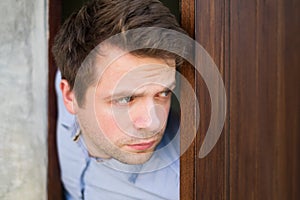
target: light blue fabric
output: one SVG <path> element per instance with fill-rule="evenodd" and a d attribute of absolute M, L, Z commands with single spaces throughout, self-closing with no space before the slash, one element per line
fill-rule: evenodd
<path fill-rule="evenodd" d="M 59 89 L 60 75 L 58 71 L 56 79 L 56 85 L 59 113 L 57 127 L 57 139 L 58 151 L 62 180 L 65 189 L 66 199 L 75 200 L 79 199 L 94 200 L 106 199 L 119 200 L 144 199 L 142 200 L 169 199 L 179 199 L 179 135 L 178 131 L 179 121 L 173 114 L 170 114 L 165 134 L 162 141 L 149 161 L 142 165 L 127 165 L 113 159 L 107 160 L 101 160 L 89 157 L 82 136 L 76 143 L 72 140 L 78 130 L 75 117 L 67 112 L 63 104 L 61 93 Z"/>

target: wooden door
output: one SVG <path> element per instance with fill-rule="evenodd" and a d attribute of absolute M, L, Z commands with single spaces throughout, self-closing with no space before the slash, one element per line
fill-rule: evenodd
<path fill-rule="evenodd" d="M 294 0 L 258 0 L 254 1 L 238 0 L 182 0 L 182 25 L 210 54 L 219 68 L 225 84 L 227 96 L 227 115 L 225 125 L 221 137 L 211 153 L 203 159 L 199 159 L 197 155 L 209 123 L 210 115 L 210 101 L 206 86 L 200 75 L 194 72 L 192 68 L 186 68 L 181 71 L 194 85 L 200 105 L 201 120 L 195 141 L 181 159 L 181 199 L 264 199 L 300 199 L 300 178 L 299 174 L 300 144 L 300 54 L 300 11 L 300 1 Z"/>

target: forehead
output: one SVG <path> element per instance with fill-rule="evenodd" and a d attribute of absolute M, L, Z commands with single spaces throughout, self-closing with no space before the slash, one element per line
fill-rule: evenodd
<path fill-rule="evenodd" d="M 165 87 L 171 86 L 175 81 L 175 59 L 165 59 L 145 57 L 136 56 L 128 53 L 124 54 L 121 50 L 113 49 L 113 51 L 108 52 L 99 56 L 95 63 L 99 74 L 97 86 L 98 90 L 100 90 L 103 95 L 107 95 L 116 92 L 129 90 L 131 91 L 136 90 L 144 86 L 149 85 L 159 85 Z"/>

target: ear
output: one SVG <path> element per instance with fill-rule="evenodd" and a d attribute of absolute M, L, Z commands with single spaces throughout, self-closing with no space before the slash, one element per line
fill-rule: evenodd
<path fill-rule="evenodd" d="M 75 97 L 75 95 L 69 84 L 67 80 L 63 79 L 62 79 L 60 83 L 60 90 L 61 88 L 64 104 L 66 108 L 71 114 L 75 115 L 76 113 L 77 103 Z"/>

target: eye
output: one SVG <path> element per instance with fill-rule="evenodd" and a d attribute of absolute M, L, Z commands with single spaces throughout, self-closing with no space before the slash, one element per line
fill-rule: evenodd
<path fill-rule="evenodd" d="M 171 94 L 171 90 L 167 90 L 162 92 L 161 92 L 157 95 L 160 97 L 167 97 Z"/>
<path fill-rule="evenodd" d="M 113 100 L 114 105 L 115 104 L 122 105 L 126 105 L 131 102 L 133 101 L 134 97 L 132 96 L 126 96 L 128 97 L 124 97 L 117 99 Z"/>

